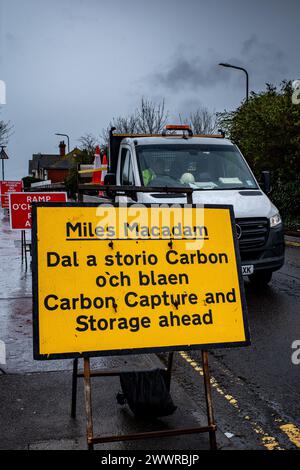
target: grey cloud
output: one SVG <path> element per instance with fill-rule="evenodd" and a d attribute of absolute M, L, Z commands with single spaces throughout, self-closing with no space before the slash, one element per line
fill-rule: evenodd
<path fill-rule="evenodd" d="M 182 56 L 178 56 L 165 72 L 156 73 L 153 78 L 154 82 L 174 90 L 181 88 L 185 86 L 197 88 L 202 87 L 209 87 L 214 86 L 218 83 L 228 79 L 226 77 L 222 72 L 220 74 L 220 67 L 215 63 L 207 63 L 207 61 L 202 61 L 199 57 L 190 58 Z"/>
<path fill-rule="evenodd" d="M 287 68 L 285 65 L 285 55 L 283 51 L 274 44 L 260 41 L 255 34 L 253 35 L 241 43 L 240 52 L 237 56 L 229 57 L 220 56 L 214 51 L 209 51 L 209 57 L 201 57 L 197 56 L 191 57 L 186 53 L 182 52 L 175 57 L 163 70 L 151 77 L 155 84 L 174 91 L 181 89 L 184 87 L 196 89 L 203 88 L 211 88 L 221 83 L 223 84 L 231 80 L 238 85 L 242 83 L 239 75 L 233 74 L 217 65 L 220 62 L 227 62 L 239 66 L 243 66 L 247 68 L 251 76 L 251 87 L 262 86 L 266 81 L 275 82 L 286 78 Z"/>
<path fill-rule="evenodd" d="M 248 55 L 258 42 L 257 37 L 256 35 L 252 35 L 251 37 L 246 40 L 242 43 L 241 53 L 244 54 Z"/>
<path fill-rule="evenodd" d="M 259 76 L 263 76 L 267 73 L 274 76 L 275 80 L 286 78 L 284 75 L 287 73 L 287 68 L 285 64 L 286 55 L 281 49 L 274 44 L 260 41 L 255 34 L 250 37 L 250 38 L 243 42 L 241 50 L 241 55 L 246 58 L 245 62 L 249 64 L 254 73 Z"/>

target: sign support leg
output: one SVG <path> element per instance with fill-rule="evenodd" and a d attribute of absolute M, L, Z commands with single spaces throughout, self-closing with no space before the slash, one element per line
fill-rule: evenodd
<path fill-rule="evenodd" d="M 169 391 L 170 389 L 171 382 L 172 370 L 174 354 L 173 352 L 170 352 L 168 355 L 167 376 L 167 387 Z"/>
<path fill-rule="evenodd" d="M 21 261 L 23 265 L 24 257 L 24 248 L 23 233 L 24 232 L 22 229 L 21 234 Z"/>
<path fill-rule="evenodd" d="M 76 418 L 77 392 L 78 369 L 78 358 L 75 358 L 73 362 L 72 384 L 72 391 L 71 410 L 71 416 L 72 418 Z"/>
<path fill-rule="evenodd" d="M 24 235 L 24 248 L 25 264 L 25 269 L 27 272 L 27 257 L 26 242 L 26 234 L 25 230 L 23 231 Z"/>
<path fill-rule="evenodd" d="M 92 400 L 91 387 L 90 362 L 89 358 L 84 357 L 84 386 L 85 402 L 86 418 L 87 434 L 87 438 L 88 450 L 94 450 L 93 435 L 93 431 L 92 408 Z"/>
<path fill-rule="evenodd" d="M 206 403 L 207 410 L 208 426 L 215 426 L 215 422 L 214 415 L 212 395 L 211 390 L 210 375 L 208 361 L 208 350 L 201 350 L 202 355 L 203 371 L 205 391 Z M 210 448 L 212 450 L 217 450 L 216 435 L 216 430 L 209 430 Z"/>

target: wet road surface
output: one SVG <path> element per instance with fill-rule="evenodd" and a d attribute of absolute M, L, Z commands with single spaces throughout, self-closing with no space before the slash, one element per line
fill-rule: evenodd
<path fill-rule="evenodd" d="M 259 292 L 245 282 L 249 322 L 251 334 L 251 346 L 243 348 L 221 349 L 211 351 L 210 362 L 213 384 L 216 418 L 223 431 L 234 435 L 235 446 L 243 448 L 300 449 L 300 366 L 292 363 L 292 343 L 300 338 L 300 247 L 286 247 L 286 265 L 278 272 L 274 274 L 270 286 Z M 180 354 L 176 360 L 176 369 L 179 377 L 187 376 L 186 385 L 194 395 L 199 394 L 195 381 L 200 372 L 201 363 L 198 351 Z"/>

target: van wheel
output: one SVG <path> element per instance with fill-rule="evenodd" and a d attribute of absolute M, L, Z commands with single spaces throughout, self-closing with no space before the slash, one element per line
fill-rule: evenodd
<path fill-rule="evenodd" d="M 248 276 L 249 280 L 253 286 L 254 286 L 258 288 L 262 288 L 269 284 L 272 278 L 272 271 L 266 271 L 268 270 L 264 271 L 259 271 L 253 274 Z"/>

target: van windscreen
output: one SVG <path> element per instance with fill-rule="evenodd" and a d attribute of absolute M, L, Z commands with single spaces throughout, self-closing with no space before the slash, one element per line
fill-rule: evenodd
<path fill-rule="evenodd" d="M 137 145 L 136 149 L 142 184 L 146 186 L 161 187 L 191 187 L 195 189 L 213 189 L 217 190 L 230 189 L 257 189 L 257 185 L 248 167 L 238 149 L 233 145 L 180 144 L 168 144 L 166 145 L 152 144 L 150 145 Z"/>

